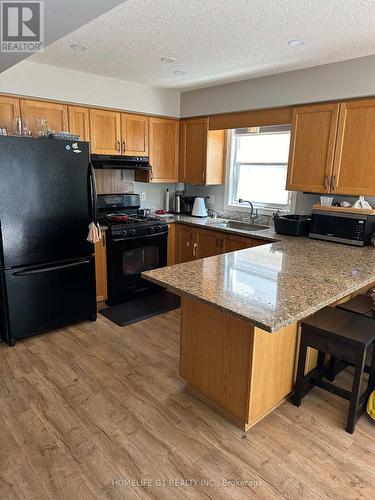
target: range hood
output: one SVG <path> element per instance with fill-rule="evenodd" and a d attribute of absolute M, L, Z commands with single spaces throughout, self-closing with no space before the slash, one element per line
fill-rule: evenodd
<path fill-rule="evenodd" d="M 91 161 L 95 169 L 121 169 L 136 170 L 151 171 L 152 168 L 149 162 L 149 157 L 129 156 L 107 155 L 91 154 Z"/>

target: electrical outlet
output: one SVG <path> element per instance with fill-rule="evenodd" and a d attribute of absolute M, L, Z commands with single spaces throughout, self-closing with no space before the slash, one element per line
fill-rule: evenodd
<path fill-rule="evenodd" d="M 212 194 L 210 195 L 208 195 L 207 198 L 207 203 L 213 205 L 214 203 L 214 195 Z"/>
<path fill-rule="evenodd" d="M 147 198 L 146 193 L 147 192 L 142 192 L 141 195 L 141 201 L 146 201 Z"/>

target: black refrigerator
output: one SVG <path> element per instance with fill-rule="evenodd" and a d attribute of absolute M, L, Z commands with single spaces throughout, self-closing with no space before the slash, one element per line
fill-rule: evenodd
<path fill-rule="evenodd" d="M 13 137 L 0 137 L 0 327 L 1 339 L 12 346 L 19 339 L 83 320 L 96 320 L 95 264 L 93 255 L 93 245 L 87 242 L 88 225 L 96 216 L 96 199 L 94 171 L 89 161 L 89 143 L 62 140 Z"/>

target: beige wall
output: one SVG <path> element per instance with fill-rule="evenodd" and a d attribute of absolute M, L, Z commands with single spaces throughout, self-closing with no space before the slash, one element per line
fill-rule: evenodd
<path fill-rule="evenodd" d="M 131 111 L 179 117 L 180 113 L 180 95 L 179 91 L 146 86 L 74 71 L 24 61 L 0 74 L 0 92 L 17 94 L 100 106 L 125 109 Z"/>
<path fill-rule="evenodd" d="M 263 108 L 302 103 L 364 96 L 375 95 L 375 55 L 361 58 L 295 71 L 233 83 L 184 92 L 181 95 L 181 117 Z"/>

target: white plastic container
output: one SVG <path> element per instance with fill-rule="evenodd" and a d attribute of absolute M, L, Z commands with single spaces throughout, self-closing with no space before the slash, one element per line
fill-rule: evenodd
<path fill-rule="evenodd" d="M 320 198 L 320 202 L 322 206 L 331 206 L 333 201 L 334 197 L 325 196 L 321 196 Z"/>

